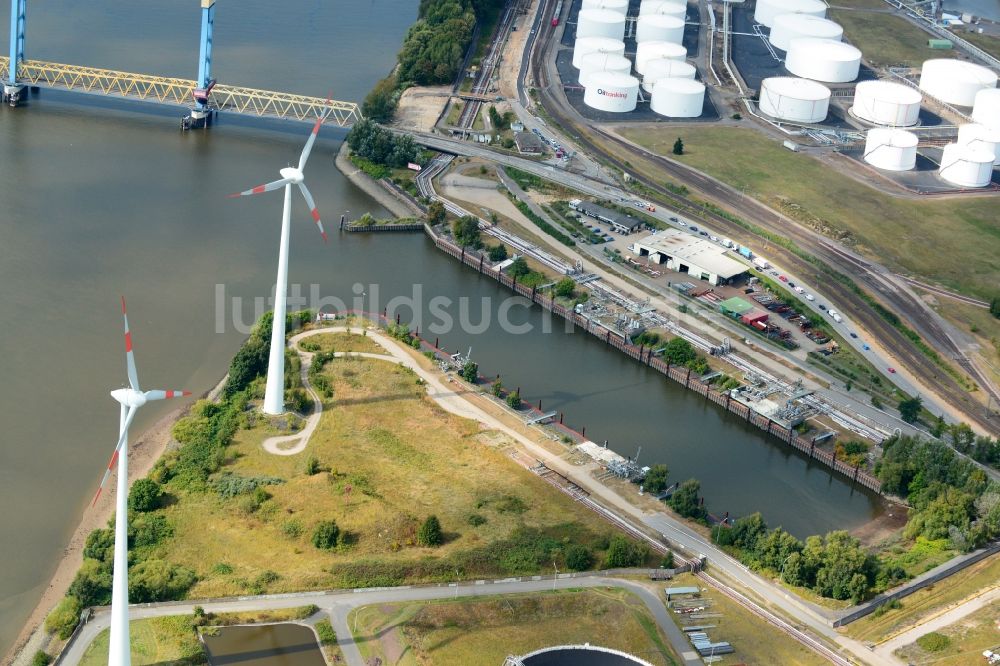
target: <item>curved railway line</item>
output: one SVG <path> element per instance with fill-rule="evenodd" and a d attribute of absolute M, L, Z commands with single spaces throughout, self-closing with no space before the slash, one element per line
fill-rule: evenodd
<path fill-rule="evenodd" d="M 531 58 L 531 69 L 539 101 L 554 120 L 572 135 L 582 148 L 620 170 L 626 171 L 637 181 L 660 197 L 660 201 L 675 208 L 700 210 L 701 206 L 688 197 L 674 193 L 650 178 L 634 165 L 628 165 L 591 138 L 590 133 L 599 135 L 602 141 L 645 159 L 679 182 L 736 211 L 747 221 L 786 237 L 832 270 L 846 262 L 857 272 L 853 276 L 872 288 L 902 319 L 916 328 L 935 348 L 954 360 L 1000 403 L 1000 395 L 967 358 L 954 341 L 911 295 L 899 289 L 880 271 L 864 260 L 831 244 L 824 238 L 789 220 L 784 219 L 766 206 L 699 172 L 637 147 L 598 127 L 583 126 L 564 98 L 552 90 L 558 83 L 549 80 L 549 69 L 544 65 L 550 58 L 554 28 L 542 21 Z M 795 272 L 813 277 L 829 296 L 894 353 L 898 361 L 944 401 L 987 432 L 1000 432 L 1000 420 L 987 414 L 947 372 L 917 348 L 912 341 L 885 319 L 848 287 L 815 265 L 786 248 L 776 245 L 718 214 L 705 210 L 704 216 L 716 230 L 735 238 L 754 236 L 758 247 L 768 245 L 767 253 Z"/>

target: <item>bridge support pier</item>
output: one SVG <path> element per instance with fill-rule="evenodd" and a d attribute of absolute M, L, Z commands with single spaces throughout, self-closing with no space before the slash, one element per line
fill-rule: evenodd
<path fill-rule="evenodd" d="M 214 10 L 215 0 L 201 0 L 202 15 L 197 86 L 193 93 L 195 105 L 190 114 L 182 120 L 181 125 L 182 130 L 206 128 L 211 125 L 215 112 L 209 108 L 209 97 L 216 81 L 211 78 L 211 70 L 214 24 Z"/>
<path fill-rule="evenodd" d="M 9 67 L 8 79 L 4 83 L 2 97 L 2 101 L 13 107 L 19 103 L 22 97 L 25 86 L 18 83 L 17 76 L 18 67 L 24 60 L 25 46 L 26 0 L 11 0 Z"/>

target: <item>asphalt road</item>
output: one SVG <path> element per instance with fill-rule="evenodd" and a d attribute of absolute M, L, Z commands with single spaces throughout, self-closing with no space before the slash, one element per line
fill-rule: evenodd
<path fill-rule="evenodd" d="M 483 580 L 423 587 L 379 588 L 235 598 L 209 602 L 173 602 L 130 606 L 131 620 L 192 613 L 195 606 L 202 606 L 207 613 L 281 609 L 314 604 L 329 617 L 337 635 L 338 644 L 350 666 L 366 666 L 348 623 L 348 615 L 359 607 L 376 604 L 424 601 L 452 598 L 465 598 L 583 588 L 612 587 L 626 590 L 641 598 L 686 666 L 699 666 L 701 662 L 684 635 L 669 617 L 663 601 L 648 589 L 632 581 L 592 574 L 560 574 L 558 578 L 552 576 L 508 579 L 496 581 Z M 96 612 L 64 654 L 61 664 L 72 666 L 79 664 L 87 648 L 100 632 L 109 627 L 111 609 L 103 609 Z"/>

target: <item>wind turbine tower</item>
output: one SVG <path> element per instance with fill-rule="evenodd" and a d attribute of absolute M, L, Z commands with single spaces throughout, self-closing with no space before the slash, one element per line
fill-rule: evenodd
<path fill-rule="evenodd" d="M 300 156 L 297 167 L 287 167 L 280 170 L 281 179 L 257 186 L 252 189 L 230 195 L 229 197 L 248 196 L 284 188 L 284 197 L 277 276 L 276 280 L 271 342 L 263 412 L 275 416 L 284 413 L 284 360 L 289 236 L 290 230 L 291 186 L 297 185 L 325 242 L 327 238 L 313 198 L 304 182 L 304 169 L 319 130 L 326 116 L 322 114 L 316 121 Z"/>
<path fill-rule="evenodd" d="M 130 666 L 130 645 L 128 611 L 127 503 L 128 493 L 128 429 L 140 407 L 149 401 L 188 396 L 191 392 L 157 390 L 141 391 L 138 381 L 124 297 L 121 302 L 124 321 L 126 359 L 129 387 L 112 391 L 111 396 L 120 403 L 120 437 L 92 504 L 96 503 L 111 472 L 117 461 L 117 476 L 111 624 L 110 629 L 109 666 Z"/>

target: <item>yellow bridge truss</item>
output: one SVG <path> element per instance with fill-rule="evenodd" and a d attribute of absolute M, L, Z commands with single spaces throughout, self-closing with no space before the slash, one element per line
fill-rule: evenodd
<path fill-rule="evenodd" d="M 25 60 L 18 67 L 17 80 L 27 85 L 47 87 L 186 106 L 194 104 L 193 93 L 197 85 L 194 80 L 139 74 L 89 67 L 31 60 Z M 326 121 L 346 128 L 362 118 L 358 104 L 293 94 L 220 84 L 212 88 L 208 106 L 217 110 L 261 117 L 303 120 L 313 120 L 324 112 L 329 114 Z M 9 58 L 0 56 L 0 78 L 7 80 L 9 68 Z"/>

